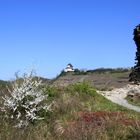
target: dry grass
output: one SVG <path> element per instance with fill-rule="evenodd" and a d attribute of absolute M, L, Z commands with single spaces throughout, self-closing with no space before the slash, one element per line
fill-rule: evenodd
<path fill-rule="evenodd" d="M 127 138 L 130 138 L 129 127 L 132 129 L 136 121 L 135 120 L 131 120 L 131 122 L 127 123 L 126 122 L 127 118 L 125 117 L 123 113 L 117 112 L 79 112 L 79 118 L 76 120 L 72 122 L 67 122 L 67 126 L 66 123 L 64 128 L 62 125 L 60 125 L 63 129 L 63 133 L 58 133 L 60 134 L 62 139 L 73 140 L 98 140 L 96 139 L 103 140 L 107 140 L 111 138 L 112 140 L 121 139 L 123 140 Z"/>
<path fill-rule="evenodd" d="M 117 105 L 112 103 L 96 93 L 96 90 L 86 83 L 78 83 L 80 84 L 73 85 L 69 87 L 64 88 L 48 87 L 44 87 L 44 91 L 49 92 L 49 96 L 48 100 L 53 101 L 53 113 L 47 114 L 44 120 L 35 122 L 34 124 L 30 124 L 26 129 L 21 129 L 13 128 L 12 123 L 5 120 L 1 113 L 0 116 L 1 121 L 0 126 L 0 140 L 132 140 L 132 139 L 136 140 L 140 138 L 140 114 Z"/>

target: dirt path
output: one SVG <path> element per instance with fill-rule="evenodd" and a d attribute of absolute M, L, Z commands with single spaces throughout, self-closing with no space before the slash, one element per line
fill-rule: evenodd
<path fill-rule="evenodd" d="M 130 94 L 130 92 L 135 90 L 136 92 L 136 90 L 140 92 L 140 86 L 130 85 L 125 86 L 127 87 L 119 88 L 115 89 L 111 91 L 99 91 L 100 95 L 101 94 L 108 99 L 115 103 L 125 107 L 132 110 L 139 112 L 140 112 L 140 107 L 132 105 L 133 104 L 129 104 L 125 98 L 126 97 L 129 92 Z"/>
<path fill-rule="evenodd" d="M 79 81 L 80 82 L 84 82 L 84 80 L 85 80 L 90 76 L 86 75 L 82 77 L 81 77 Z"/>

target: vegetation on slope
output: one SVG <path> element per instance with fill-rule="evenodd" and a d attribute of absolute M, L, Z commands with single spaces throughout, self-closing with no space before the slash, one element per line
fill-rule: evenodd
<path fill-rule="evenodd" d="M 44 117 L 44 120 L 36 121 L 32 123 L 27 127 L 23 129 L 14 128 L 11 121 L 6 121 L 4 117 L 1 112 L 0 119 L 1 119 L 0 128 L 0 139 L 11 140 L 32 140 L 30 139 L 39 140 L 37 139 L 45 140 L 49 139 L 50 140 L 66 140 L 64 139 L 71 140 L 95 140 L 100 139 L 104 140 L 113 139 L 111 140 L 122 139 L 122 140 L 126 139 L 128 140 L 133 138 L 137 140 L 140 136 L 140 127 L 139 116 L 140 114 L 117 105 L 109 101 L 105 98 L 97 93 L 96 90 L 88 83 L 84 82 L 82 83 L 78 83 L 71 85 L 67 87 L 58 87 L 43 85 L 42 89 L 44 93 L 49 95 L 47 101 L 48 102 L 53 103 L 52 112 L 40 112 L 40 115 Z"/>
<path fill-rule="evenodd" d="M 140 107 L 140 97 L 137 97 L 134 99 L 128 96 L 127 95 L 126 99 L 129 103 L 133 105 L 138 106 Z"/>
<path fill-rule="evenodd" d="M 99 74 L 103 74 L 108 73 L 112 74 L 113 73 L 120 73 L 129 72 L 132 70 L 129 68 L 113 68 L 115 69 L 111 68 L 97 68 L 99 69 L 87 70 L 83 70 L 75 69 L 74 72 L 65 72 L 63 69 L 61 72 L 58 76 L 58 77 L 68 75 L 66 74 L 79 75 L 85 75 L 94 73 Z"/>

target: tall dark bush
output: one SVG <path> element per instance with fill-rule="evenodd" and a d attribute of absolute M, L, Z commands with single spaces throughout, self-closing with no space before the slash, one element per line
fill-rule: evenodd
<path fill-rule="evenodd" d="M 140 81 L 140 24 L 136 26 L 133 33 L 134 37 L 133 39 L 135 43 L 137 48 L 135 49 L 137 49 L 136 52 L 136 56 L 135 60 L 136 60 L 135 64 L 136 64 L 133 69 L 132 72 L 131 72 L 129 77 L 130 77 L 129 81 L 134 81 L 132 82 L 139 83 Z"/>

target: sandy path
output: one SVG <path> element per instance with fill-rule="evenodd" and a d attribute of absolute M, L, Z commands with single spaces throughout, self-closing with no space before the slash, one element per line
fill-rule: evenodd
<path fill-rule="evenodd" d="M 140 92 L 140 86 L 134 85 L 127 85 L 126 87 L 115 89 L 111 91 L 99 91 L 100 95 L 101 94 L 108 99 L 115 103 L 125 107 L 132 110 L 139 112 L 140 112 L 140 107 L 129 104 L 125 98 L 127 95 L 129 93 L 133 90 L 137 91 L 136 90 Z"/>

